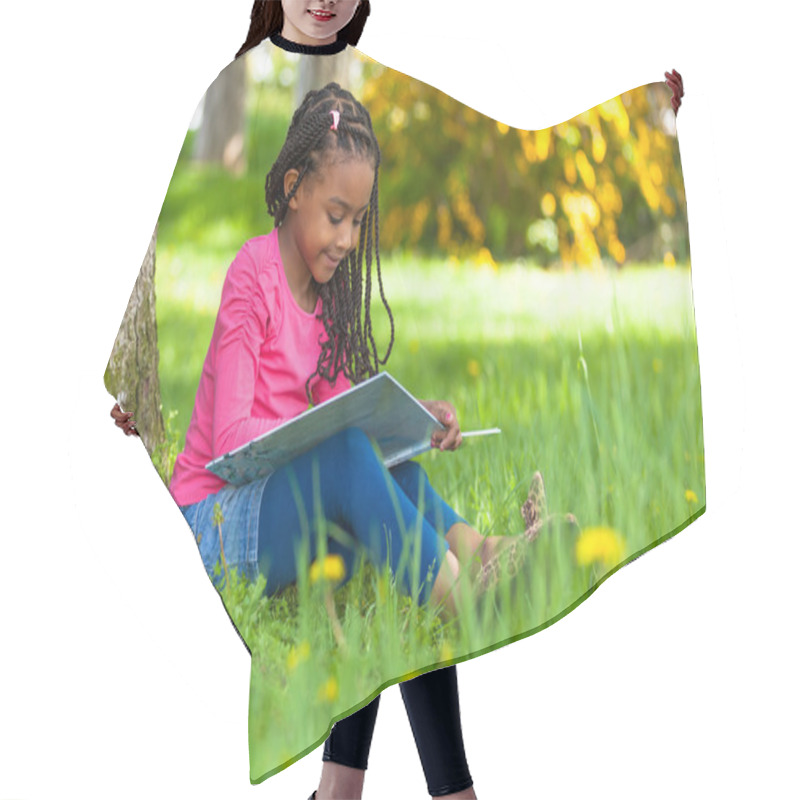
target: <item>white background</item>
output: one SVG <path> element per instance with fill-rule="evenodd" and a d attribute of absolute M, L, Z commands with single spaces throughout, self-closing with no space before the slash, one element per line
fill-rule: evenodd
<path fill-rule="evenodd" d="M 572 614 L 535 636 L 458 666 L 464 735 L 476 789 L 480 798 L 777 798 L 797 796 L 797 599 L 798 541 L 796 436 L 797 104 L 788 23 L 769 1 L 738 11 L 730 4 L 376 0 L 359 48 L 379 61 L 427 82 L 507 124 L 531 129 L 551 126 L 677 67 L 686 82 L 678 129 L 688 206 L 707 462 L 707 513 L 685 531 L 615 575 Z M 101 376 L 163 200 L 187 125 L 204 90 L 241 45 L 248 25 L 250 0 L 104 1 L 11 3 L 3 7 L 3 212 L 1 345 L 4 370 L 0 440 L 6 457 L 0 519 L 0 798 L 306 798 L 317 785 L 322 748 L 258 787 L 249 784 L 247 737 L 249 659 L 203 573 L 184 523 L 139 443 L 115 429 Z M 426 798 L 425 784 L 398 690 L 392 686 L 382 697 L 364 798 Z"/>

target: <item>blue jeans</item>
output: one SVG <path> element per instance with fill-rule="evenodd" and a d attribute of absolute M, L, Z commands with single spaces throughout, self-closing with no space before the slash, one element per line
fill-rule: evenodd
<path fill-rule="evenodd" d="M 259 571 L 267 576 L 267 594 L 277 593 L 297 580 L 297 565 L 303 548 L 310 564 L 316 557 L 322 538 L 329 554 L 341 555 L 349 579 L 360 554 L 380 567 L 388 561 L 400 587 L 422 604 L 428 600 L 433 583 L 449 547 L 444 535 L 455 522 L 465 522 L 433 489 L 422 466 L 409 460 L 387 471 L 368 437 L 358 428 L 349 428 L 328 438 L 269 477 L 241 487 L 226 486 L 219 492 L 181 510 L 195 534 L 206 569 L 211 576 L 220 555 L 220 528 L 228 567 L 237 567 L 252 581 Z M 218 528 L 213 523 L 213 506 L 218 501 L 224 520 Z M 225 576 L 216 577 L 218 585 Z"/>

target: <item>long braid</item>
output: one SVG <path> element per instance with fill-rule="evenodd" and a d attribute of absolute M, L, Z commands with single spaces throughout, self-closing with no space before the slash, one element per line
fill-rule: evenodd
<path fill-rule="evenodd" d="M 251 22 L 246 39 L 236 54 L 235 59 L 275 33 L 282 32 L 284 20 L 282 6 L 280 0 L 255 0 L 250 15 Z M 353 46 L 357 45 L 370 11 L 370 5 L 369 0 L 361 0 L 357 9 L 349 23 L 337 33 L 337 40 L 343 39 Z"/>
<path fill-rule="evenodd" d="M 278 227 L 285 219 L 290 201 L 306 176 L 320 174 L 331 156 L 338 152 L 373 162 L 375 173 L 369 205 L 362 221 L 358 246 L 341 261 L 329 282 L 322 284 L 311 281 L 322 300 L 321 319 L 327 338 L 322 344 L 316 370 L 306 381 L 306 392 L 309 402 L 313 402 L 310 387 L 311 380 L 318 375 L 333 385 L 341 372 L 355 384 L 378 373 L 380 365 L 387 362 L 394 340 L 394 319 L 384 293 L 380 268 L 379 245 L 378 180 L 381 156 L 368 111 L 346 90 L 333 81 L 321 89 L 309 91 L 293 115 L 284 145 L 266 179 L 265 196 L 267 208 Z M 389 317 L 391 332 L 389 345 L 383 358 L 378 357 L 371 317 L 371 280 L 373 247 L 375 255 L 381 299 Z M 288 169 L 296 169 L 299 175 L 287 196 L 284 192 L 284 177 Z M 338 130 L 331 130 L 331 110 L 339 111 Z M 362 291 L 364 263 L 366 267 L 366 281 Z"/>

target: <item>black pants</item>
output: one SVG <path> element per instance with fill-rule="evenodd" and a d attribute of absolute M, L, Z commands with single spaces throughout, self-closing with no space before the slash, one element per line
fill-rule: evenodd
<path fill-rule="evenodd" d="M 466 760 L 461 727 L 456 670 L 454 666 L 435 670 L 399 684 L 426 779 L 430 795 L 435 797 L 467 789 L 473 785 Z M 369 753 L 380 699 L 380 695 L 369 704 L 350 716 L 335 723 L 324 747 L 323 761 L 329 761 L 366 771 Z"/>

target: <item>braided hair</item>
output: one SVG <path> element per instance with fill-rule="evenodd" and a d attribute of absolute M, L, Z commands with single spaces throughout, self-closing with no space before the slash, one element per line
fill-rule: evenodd
<path fill-rule="evenodd" d="M 375 175 L 369 204 L 360 226 L 359 243 L 339 264 L 330 281 L 321 284 L 312 277 L 310 282 L 322 299 L 321 319 L 328 339 L 323 342 L 316 370 L 306 381 L 306 392 L 309 402 L 313 402 L 309 386 L 312 379 L 318 375 L 333 385 L 341 372 L 355 384 L 378 373 L 378 366 L 387 362 L 394 340 L 394 320 L 384 293 L 380 268 L 379 243 L 378 171 L 380 163 L 380 151 L 368 111 L 346 90 L 332 81 L 321 89 L 309 91 L 293 115 L 283 147 L 266 178 L 265 193 L 267 208 L 277 227 L 283 222 L 292 199 L 306 175 L 318 176 L 338 153 L 350 158 L 361 158 L 374 163 Z M 373 333 L 370 306 L 373 248 L 375 256 L 380 295 L 389 317 L 391 332 L 388 348 L 383 358 L 378 357 Z M 287 196 L 284 191 L 284 175 L 290 169 L 298 169 L 299 175 Z M 340 112 L 337 130 L 331 130 L 332 110 Z M 366 263 L 362 323 L 362 263 L 365 259 Z"/>
<path fill-rule="evenodd" d="M 250 15 L 251 20 L 249 30 L 245 41 L 236 54 L 236 58 L 248 51 L 273 34 L 282 32 L 284 21 L 283 9 L 280 0 L 255 0 Z M 337 40 L 345 39 L 350 45 L 355 46 L 359 40 L 370 11 L 370 0 L 361 0 L 351 20 L 337 33 Z"/>

